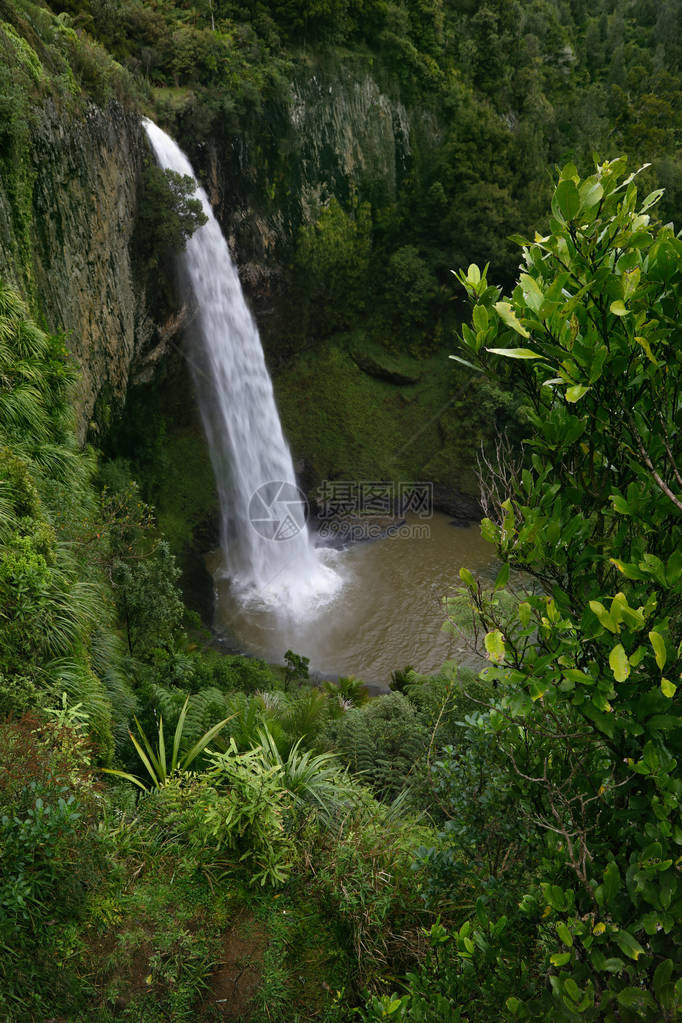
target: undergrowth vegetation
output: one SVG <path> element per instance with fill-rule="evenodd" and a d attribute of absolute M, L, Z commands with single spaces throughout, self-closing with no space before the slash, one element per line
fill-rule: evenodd
<path fill-rule="evenodd" d="M 235 946 L 235 976 L 245 969 L 240 950 L 252 925 L 259 933 L 254 977 L 239 996 L 241 1018 L 257 1018 L 265 997 L 272 1017 L 287 1021 L 292 998 L 300 1019 L 344 1020 L 388 971 L 416 967 L 425 951 L 421 924 L 435 917 L 422 874 L 433 821 L 445 821 L 429 774 L 438 750 L 457 740 L 458 721 L 472 705 L 463 688 L 474 680 L 448 667 L 437 679 L 397 672 L 399 692 L 371 701 L 361 681 L 350 677 L 315 688 L 308 679 L 308 658 L 287 650 L 284 669 L 214 650 L 195 617 L 185 613 L 174 558 L 123 462 L 108 462 L 76 445 L 68 397 L 75 376 L 61 339 L 48 336 L 28 319 L 16 294 L 4 285 L 0 294 L 0 333 L 3 389 L 0 398 L 0 559 L 1 613 L 0 824 L 0 1013 L 9 1020 L 30 1020 L 61 1012 L 73 1020 L 220 1018 L 219 978 Z M 308 926 L 326 934 L 314 968 L 300 957 L 312 955 Z M 295 921 L 301 953 L 288 945 Z M 312 993 L 312 977 L 326 981 Z M 300 992 L 298 976 L 311 975 Z"/>
<path fill-rule="evenodd" d="M 221 652 L 185 604 L 173 549 L 125 459 L 78 446 L 71 403 L 75 372 L 63 339 L 37 327 L 12 288 L 0 283 L 0 1012 L 11 1023 L 46 1020 L 148 1023 L 200 1020 L 453 1023 L 517 1020 L 676 1021 L 682 1016 L 679 782 L 682 573 L 680 419 L 682 241 L 666 221 L 679 197 L 680 14 L 675 3 L 461 3 L 171 2 L 75 0 L 50 5 L 0 0 L 0 166 L 25 293 L 33 297 L 30 129 L 43 103 L 83 113 L 89 101 L 153 104 L 195 139 L 253 128 L 266 105 L 280 113 L 307 43 L 377 55 L 404 103 L 446 112 L 448 124 L 426 154 L 416 145 L 393 199 L 371 192 L 329 199 L 296 234 L 291 291 L 313 344 L 295 370 L 325 377 L 325 430 L 310 416 L 322 476 L 340 465 L 340 422 L 359 440 L 347 475 L 363 468 L 369 432 L 389 472 L 395 415 L 367 411 L 366 380 L 338 387 L 351 365 L 409 380 L 446 344 L 457 320 L 446 284 L 453 261 L 479 257 L 457 276 L 473 309 L 454 359 L 477 381 L 433 429 L 446 439 L 438 458 L 453 457 L 464 412 L 522 431 L 525 443 L 483 452 L 483 530 L 503 566 L 492 589 L 465 570 L 445 609 L 486 668 L 479 674 L 449 663 L 434 678 L 396 669 L 391 692 L 372 700 L 358 678 L 312 685 L 305 653 L 285 652 L 286 668 Z M 201 221 L 186 181 L 146 168 L 136 246 L 147 274 Z M 624 160 L 607 161 L 581 177 L 592 143 L 651 152 L 654 166 L 627 177 Z M 169 485 L 163 435 L 134 436 L 159 484 Z M 262 158 L 258 185 L 269 202 L 287 186 L 284 164 Z M 185 542 L 200 515 L 190 501 L 167 521 Z M 547 161 L 570 151 L 551 196 Z M 423 407 L 404 402 L 403 421 L 424 422 Z M 490 256 L 510 294 L 489 281 Z M 670 183 L 670 196 L 644 188 L 641 181 Z"/>
<path fill-rule="evenodd" d="M 74 1020 L 294 1019 L 448 1021 L 587 1019 L 621 1022 L 680 1019 L 679 744 L 680 484 L 678 426 L 680 238 L 651 219 L 660 194 L 641 199 L 623 160 L 601 164 L 583 181 L 572 164 L 564 167 L 553 198 L 550 235 L 521 240 L 524 272 L 508 300 L 475 263 L 458 276 L 475 308 L 457 357 L 471 371 L 491 372 L 494 358 L 514 364 L 531 434 L 516 457 L 502 441 L 485 459 L 483 529 L 503 564 L 491 590 L 462 568 L 461 586 L 447 603 L 453 626 L 487 666 L 479 675 L 450 663 L 434 678 L 396 669 L 391 693 L 372 699 L 358 678 L 311 685 L 307 657 L 288 649 L 285 668 L 218 652 L 182 603 L 174 557 L 124 465 L 76 446 L 67 398 L 73 377 L 62 342 L 36 328 L 9 287 L 0 291 L 0 459 L 1 698 L 0 859 L 0 1012 L 17 1023 L 61 1013 Z"/>

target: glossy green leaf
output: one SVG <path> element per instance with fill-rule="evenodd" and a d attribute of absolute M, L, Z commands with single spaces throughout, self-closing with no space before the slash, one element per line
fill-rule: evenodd
<path fill-rule="evenodd" d="M 619 930 L 614 935 L 614 940 L 624 954 L 636 961 L 644 952 L 644 950 L 638 941 L 626 930 Z"/>
<path fill-rule="evenodd" d="M 485 307 L 480 304 L 474 307 L 472 316 L 473 318 L 474 325 L 477 331 L 486 331 L 489 323 L 488 317 L 488 313 Z"/>
<path fill-rule="evenodd" d="M 597 205 L 603 197 L 604 191 L 602 184 L 598 181 L 593 179 L 587 179 L 581 187 L 579 193 L 581 210 L 590 209 Z"/>
<path fill-rule="evenodd" d="M 510 567 L 508 563 L 504 563 L 499 571 L 495 581 L 494 587 L 495 591 L 502 589 L 508 584 L 510 573 Z"/>
<path fill-rule="evenodd" d="M 529 307 L 535 312 L 539 312 L 544 300 L 544 296 L 542 291 L 534 278 L 527 274 L 521 274 L 519 278 L 523 293 L 524 299 Z"/>
<path fill-rule="evenodd" d="M 620 1005 L 626 1008 L 633 1008 L 641 1011 L 655 1009 L 655 1003 L 650 993 L 642 988 L 630 987 L 625 987 L 617 993 L 617 1000 Z"/>
<path fill-rule="evenodd" d="M 568 179 L 560 182 L 555 192 L 555 198 L 559 208 L 566 220 L 572 220 L 576 215 L 580 207 L 580 195 L 576 186 L 572 180 Z"/>
<path fill-rule="evenodd" d="M 617 864 L 612 860 L 607 865 L 604 871 L 603 880 L 603 886 L 604 894 L 607 906 L 612 904 L 622 885 L 621 876 Z"/>
<path fill-rule="evenodd" d="M 453 355 L 449 355 L 450 359 L 459 363 L 476 372 L 481 373 L 482 371 L 481 367 L 477 366 L 469 361 L 459 356 Z"/>
<path fill-rule="evenodd" d="M 486 350 L 492 354 L 499 355 L 510 358 L 519 359 L 537 359 L 542 357 L 539 354 L 528 349 L 522 348 L 512 348 L 506 349 L 490 348 Z"/>

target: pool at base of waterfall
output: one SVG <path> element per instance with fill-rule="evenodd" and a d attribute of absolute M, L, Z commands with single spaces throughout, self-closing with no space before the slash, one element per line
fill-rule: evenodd
<path fill-rule="evenodd" d="M 493 580 L 497 569 L 494 548 L 480 537 L 480 526 L 458 527 L 446 515 L 436 514 L 427 519 L 411 516 L 390 530 L 383 529 L 380 539 L 354 543 L 343 549 L 320 546 L 317 551 L 320 562 L 340 578 L 340 586 L 325 599 L 317 598 L 291 606 L 288 602 L 269 599 L 269 593 L 246 602 L 223 569 L 219 552 L 208 559 L 216 584 L 215 626 L 232 647 L 275 663 L 282 663 L 287 649 L 309 658 L 311 670 L 337 676 L 354 676 L 381 688 L 388 685 L 392 671 L 410 666 L 422 674 L 436 673 L 445 661 L 471 662 L 472 650 L 460 631 L 448 626 L 448 614 L 444 602 L 461 584 L 458 571 L 465 566 L 487 583 Z"/>

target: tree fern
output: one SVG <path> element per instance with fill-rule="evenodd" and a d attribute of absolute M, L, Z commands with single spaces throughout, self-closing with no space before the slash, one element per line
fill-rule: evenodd
<path fill-rule="evenodd" d="M 311 744 L 315 736 L 319 733 L 327 715 L 327 698 L 324 692 L 312 687 L 301 690 L 291 697 L 284 709 L 278 713 L 276 717 L 290 737 L 292 744 L 301 738 L 306 746 Z"/>
<path fill-rule="evenodd" d="M 425 757 L 430 739 L 430 732 L 406 697 L 399 693 L 391 693 L 377 698 L 361 708 L 352 708 L 340 718 L 329 723 L 325 732 L 326 741 L 331 749 L 337 753 L 352 772 L 360 775 L 376 794 L 385 799 L 392 799 L 409 783 L 415 766 Z"/>
<path fill-rule="evenodd" d="M 234 713 L 224 693 L 216 687 L 208 687 L 190 696 L 187 711 L 184 733 L 188 739 L 195 740 L 217 721 L 229 716 Z"/>

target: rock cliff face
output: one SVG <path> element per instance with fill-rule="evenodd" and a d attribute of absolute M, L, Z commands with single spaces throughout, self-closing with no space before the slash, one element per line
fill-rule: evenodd
<path fill-rule="evenodd" d="M 129 383 L 158 339 L 142 282 L 136 279 L 130 244 L 135 225 L 138 185 L 146 141 L 137 116 L 114 103 L 104 110 L 92 105 L 75 117 L 47 102 L 36 113 L 31 133 L 29 177 L 32 183 L 28 230 L 18 242 L 16 199 L 0 180 L 0 273 L 18 285 L 49 330 L 67 332 L 67 344 L 82 370 L 76 400 L 80 432 L 83 437 L 98 402 L 120 408 Z M 238 134 L 198 140 L 182 115 L 174 127 L 181 143 L 187 147 L 220 218 L 267 342 L 276 347 L 286 266 L 292 255 L 299 226 L 316 219 L 322 204 L 333 195 L 345 203 L 353 193 L 383 201 L 391 200 L 409 166 L 414 126 L 404 105 L 374 77 L 368 58 L 336 59 L 299 69 L 285 97 L 264 107 L 262 115 Z"/>
<path fill-rule="evenodd" d="M 241 279 L 258 312 L 266 317 L 282 285 L 282 270 L 291 259 L 300 225 L 316 220 L 324 203 L 334 196 L 345 206 L 354 195 L 380 206 L 392 200 L 411 163 L 413 140 L 437 132 L 430 116 L 409 113 L 391 82 L 383 82 L 368 58 L 352 57 L 344 59 L 328 57 L 298 68 L 286 95 L 264 107 L 261 117 L 238 136 L 227 131 L 207 141 L 195 138 L 191 113 L 179 115 L 176 131 L 202 178 L 240 268 Z"/>
<path fill-rule="evenodd" d="M 0 271 L 17 283 L 50 331 L 65 330 L 68 346 L 82 371 L 75 398 L 81 437 L 85 434 L 98 398 L 120 405 L 124 399 L 133 364 L 153 334 L 141 286 L 135 280 L 130 243 L 135 225 L 138 181 L 146 143 L 137 117 L 114 104 L 104 110 L 91 105 L 78 117 L 67 116 L 49 102 L 35 112 L 30 149 L 32 191 L 28 240 L 31 252 L 21 251 L 12 233 L 13 216 L 10 199 L 0 184 Z"/>
<path fill-rule="evenodd" d="M 439 126 L 431 115 L 410 110 L 401 102 L 397 88 L 366 56 L 350 55 L 299 66 L 287 89 L 233 131 L 227 125 L 201 137 L 190 107 L 176 111 L 175 123 L 161 119 L 190 155 L 222 223 L 258 321 L 275 380 L 284 426 L 311 487 L 319 474 L 332 478 L 340 473 L 403 473 L 419 479 L 445 444 L 435 425 L 432 438 L 418 427 L 449 401 L 449 383 L 444 379 L 438 394 L 428 381 L 444 372 L 440 365 L 427 372 L 422 390 L 411 380 L 382 378 L 346 353 L 300 352 L 291 323 L 297 315 L 285 288 L 300 226 L 316 220 L 324 203 L 334 196 L 345 205 L 356 196 L 380 208 L 393 200 L 413 161 L 436 141 Z M 103 109 L 91 105 L 70 116 L 48 101 L 35 114 L 30 146 L 28 230 L 17 231 L 16 197 L 0 181 L 0 271 L 17 282 L 49 329 L 66 331 L 68 346 L 82 370 L 76 399 L 80 436 L 85 438 L 91 418 L 106 422 L 108 409 L 120 414 L 131 383 L 148 384 L 165 361 L 168 336 L 181 331 L 182 317 L 159 301 L 156 288 L 148 301 L 143 281 L 136 278 L 131 242 L 135 228 L 140 176 L 147 144 L 137 116 L 115 104 Z M 439 506 L 457 509 L 470 500 L 458 492 L 469 487 L 456 463 L 430 475 L 442 489 Z M 168 430 L 196 432 L 197 457 L 206 457 L 188 380 L 181 385 L 183 421 L 168 422 Z M 387 413 L 385 450 L 379 451 L 374 425 L 362 423 L 380 407 Z M 409 439 L 415 431 L 430 442 L 418 451 Z M 395 463 L 392 452 L 409 446 L 410 459 Z M 334 415 L 326 433 L 317 420 L 328 411 Z M 334 395 L 326 395 L 323 382 L 331 376 L 335 383 Z M 141 391 L 135 401 L 144 406 L 148 399 Z M 163 391 L 163 372 L 153 387 Z M 322 439 L 331 431 L 335 435 L 326 447 Z"/>

